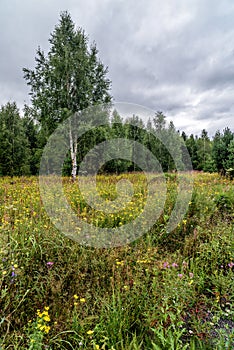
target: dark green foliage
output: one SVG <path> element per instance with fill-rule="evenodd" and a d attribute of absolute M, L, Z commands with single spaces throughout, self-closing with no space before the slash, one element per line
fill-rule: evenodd
<path fill-rule="evenodd" d="M 186 139 L 185 144 L 188 150 L 189 154 L 191 158 L 192 165 L 194 170 L 198 170 L 199 166 L 198 149 L 196 139 L 195 139 L 193 134 L 192 133 L 188 139 Z"/>
<path fill-rule="evenodd" d="M 234 138 L 234 134 L 229 128 L 225 128 L 222 134 L 220 131 L 217 131 L 214 138 L 213 143 L 212 155 L 217 169 L 221 174 L 225 174 L 225 172 L 233 163 L 233 144 L 232 142 Z"/>
<path fill-rule="evenodd" d="M 234 196 L 230 193 L 222 193 L 218 195 L 217 195 L 214 201 L 218 210 L 223 214 L 230 214 L 234 212 Z"/>
<path fill-rule="evenodd" d="M 225 166 L 227 170 L 229 177 L 233 178 L 234 176 L 234 137 L 230 142 L 228 146 L 228 154 L 227 159 L 225 163 Z"/>
<path fill-rule="evenodd" d="M 29 164 L 30 156 L 29 141 L 28 141 L 23 121 L 20 117 L 18 107 L 17 109 L 16 103 L 8 103 L 0 108 L 0 176 L 8 175 L 12 176 L 17 175 L 30 175 L 30 162 Z"/>
<path fill-rule="evenodd" d="M 139 153 L 135 154 L 134 147 L 129 151 L 132 155 L 132 161 L 121 159 L 113 159 L 109 161 L 100 169 L 99 173 L 118 173 L 130 171 L 141 171 L 140 167 L 134 161 L 134 153 L 136 158 L 142 160 L 145 167 L 151 171 L 160 171 L 159 164 L 164 172 L 180 170 L 202 170 L 206 172 L 214 172 L 218 171 L 230 179 L 234 178 L 234 144 L 233 133 L 228 129 L 224 129 L 223 133 L 217 132 L 213 141 L 209 139 L 205 130 L 203 130 L 199 138 L 192 135 L 188 137 L 183 132 L 181 136 L 176 131 L 172 122 L 167 127 L 161 119 L 164 117 L 161 112 L 159 115 L 154 117 L 154 127 L 149 119 L 146 127 L 141 118 L 135 115 L 125 120 L 119 115 L 117 111 L 114 111 L 112 116 L 104 121 L 102 126 L 93 129 L 83 135 L 78 140 L 77 160 L 78 168 L 87 153 L 97 145 L 105 141 L 116 139 L 123 139 L 135 141 L 141 144 L 148 150 L 149 150 L 158 161 L 158 165 L 146 156 Z M 0 175 L 21 175 L 30 174 L 34 175 L 38 174 L 41 156 L 48 137 L 48 128 L 42 123 L 38 123 L 33 116 L 35 110 L 26 106 L 24 112 L 24 116 L 20 117 L 18 108 L 15 103 L 8 103 L 0 109 L 0 121 L 1 125 L 0 136 Z M 63 175 L 70 175 L 72 170 L 71 163 L 71 156 L 69 153 L 64 164 Z M 117 149 L 108 149 L 109 154 Z M 91 156 L 95 157 L 95 149 Z M 161 121 L 156 121 L 158 117 Z"/>

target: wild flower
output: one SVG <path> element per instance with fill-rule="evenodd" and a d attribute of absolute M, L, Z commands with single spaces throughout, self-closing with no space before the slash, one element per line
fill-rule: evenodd
<path fill-rule="evenodd" d="M 116 258 L 116 262 L 117 268 L 119 266 L 123 266 L 124 265 L 124 261 L 120 261 L 117 259 Z"/>
<path fill-rule="evenodd" d="M 169 268 L 170 268 L 170 266 L 168 262 L 164 262 L 163 267 L 164 269 Z"/>
<path fill-rule="evenodd" d="M 37 347 L 38 344 L 42 344 L 43 337 L 48 334 L 51 328 L 49 324 L 51 320 L 48 312 L 49 308 L 47 305 L 42 312 L 39 308 L 37 311 L 37 317 L 35 321 L 33 323 L 30 319 L 29 324 L 29 334 L 30 342 L 31 344 L 30 349 L 34 349 L 34 343 Z"/>
<path fill-rule="evenodd" d="M 48 268 L 52 268 L 52 267 L 54 264 L 54 262 L 50 261 L 46 263 L 46 264 Z"/>
<path fill-rule="evenodd" d="M 178 266 L 178 264 L 174 262 L 173 262 L 171 266 L 175 268 L 179 267 Z"/>

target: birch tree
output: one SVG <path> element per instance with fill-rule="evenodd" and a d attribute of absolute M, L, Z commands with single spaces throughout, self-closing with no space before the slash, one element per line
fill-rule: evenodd
<path fill-rule="evenodd" d="M 56 26 L 49 39 L 50 48 L 47 54 L 39 47 L 35 58 L 36 64 L 34 69 L 23 68 L 24 76 L 27 83 L 30 87 L 30 95 L 35 117 L 43 129 L 47 137 L 54 131 L 59 124 L 72 115 L 81 111 L 91 106 L 102 103 L 108 103 L 112 100 L 109 93 L 110 87 L 110 81 L 107 77 L 108 70 L 98 58 L 98 51 L 95 44 L 89 46 L 87 37 L 81 27 L 77 29 L 68 12 L 62 12 L 58 25 Z M 74 126 L 71 126 L 70 133 L 70 154 L 72 162 L 72 176 L 74 180 L 77 172 L 77 134 L 74 130 Z"/>

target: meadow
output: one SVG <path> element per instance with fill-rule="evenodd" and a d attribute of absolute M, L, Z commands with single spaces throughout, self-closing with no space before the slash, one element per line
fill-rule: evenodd
<path fill-rule="evenodd" d="M 234 227 L 233 223 L 234 209 L 234 182 L 217 174 L 195 173 L 183 175 L 194 179 L 193 190 L 186 214 L 171 233 L 167 231 L 166 227 L 177 198 L 178 174 L 166 174 L 166 198 L 162 213 L 149 231 L 128 244 L 121 246 L 106 248 L 89 247 L 75 242 L 56 229 L 45 211 L 40 195 L 38 177 L 0 177 L 0 283 L 1 287 L 0 314 L 0 349 L 28 349 L 32 350 L 53 349 L 155 350 L 200 349 L 234 349 Z M 106 215 L 87 204 L 75 184 L 68 178 L 63 179 L 64 191 L 72 208 L 81 219 L 98 227 L 120 227 L 133 220 L 142 212 L 148 196 L 146 178 L 139 173 L 117 175 L 98 175 L 97 186 L 102 198 L 110 203 L 117 198 L 116 183 L 124 178 L 132 182 L 134 190 L 132 198 L 124 209 Z M 161 185 L 157 174 L 151 176 L 156 188 Z M 160 198 L 154 198 L 153 207 Z"/>

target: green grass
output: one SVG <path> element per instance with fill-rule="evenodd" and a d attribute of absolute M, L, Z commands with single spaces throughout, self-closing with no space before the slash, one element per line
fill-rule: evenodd
<path fill-rule="evenodd" d="M 85 247 L 69 239 L 55 228 L 46 213 L 41 201 L 37 177 L 13 178 L 0 178 L 0 283 L 1 287 L 0 314 L 0 349 L 110 349 L 120 350 L 153 349 L 232 349 L 234 342 L 234 312 L 233 308 L 234 290 L 234 229 L 233 224 L 234 202 L 234 182 L 220 177 L 216 174 L 193 174 L 194 182 L 193 194 L 186 215 L 173 232 L 168 233 L 165 228 L 176 200 L 178 180 L 176 176 L 167 176 L 167 194 L 163 213 L 149 232 L 128 245 L 111 249 Z M 143 207 L 148 194 L 144 177 L 138 173 L 119 176 L 98 176 L 99 195 L 111 203 L 117 196 L 115 184 L 122 178 L 128 178 L 134 185 L 133 197 L 126 207 L 115 214 L 104 215 L 87 205 L 75 185 L 66 177 L 63 182 L 66 193 L 73 208 L 79 217 L 101 227 L 121 226 L 130 221 Z M 153 178 L 157 187 L 157 174 Z"/>

